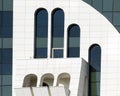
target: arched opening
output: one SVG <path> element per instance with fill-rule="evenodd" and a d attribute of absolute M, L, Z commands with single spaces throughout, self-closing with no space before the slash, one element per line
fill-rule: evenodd
<path fill-rule="evenodd" d="M 67 73 L 61 73 L 58 77 L 57 82 L 57 86 L 64 86 L 64 87 L 69 89 L 70 79 L 70 75 Z"/>
<path fill-rule="evenodd" d="M 79 57 L 80 55 L 80 29 L 79 25 L 75 24 L 71 24 L 68 28 L 68 36 L 67 49 L 67 57 Z"/>
<path fill-rule="evenodd" d="M 64 11 L 62 9 L 58 8 L 57 8 L 53 10 L 52 15 L 52 25 L 51 23 L 52 27 L 51 42 L 51 57 L 54 58 L 62 58 L 63 57 L 63 53 L 64 41 Z"/>
<path fill-rule="evenodd" d="M 48 73 L 46 74 L 44 74 L 41 78 L 41 82 L 40 86 L 53 86 L 54 78 L 54 76 L 52 74 Z"/>
<path fill-rule="evenodd" d="M 48 38 L 48 14 L 47 10 L 43 8 L 40 8 L 36 10 L 35 15 L 35 38 L 34 42 L 35 46 L 34 51 L 34 57 L 37 58 L 47 58 L 47 52 Z"/>
<path fill-rule="evenodd" d="M 30 74 L 26 76 L 25 76 L 23 84 L 23 87 L 35 87 L 37 84 L 37 76 L 34 74 Z"/>
<path fill-rule="evenodd" d="M 97 44 L 93 44 L 89 49 L 89 96 L 100 96 L 100 82 L 101 68 L 101 47 Z"/>

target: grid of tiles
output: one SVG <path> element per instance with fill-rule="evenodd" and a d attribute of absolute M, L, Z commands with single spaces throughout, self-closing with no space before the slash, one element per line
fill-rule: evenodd
<path fill-rule="evenodd" d="M 12 96 L 12 35 L 13 19 L 13 1 L 11 0 L 0 0 L 0 96 Z"/>
<path fill-rule="evenodd" d="M 92 6 L 105 16 L 115 27 L 120 33 L 120 0 L 82 0 L 84 1 Z"/>

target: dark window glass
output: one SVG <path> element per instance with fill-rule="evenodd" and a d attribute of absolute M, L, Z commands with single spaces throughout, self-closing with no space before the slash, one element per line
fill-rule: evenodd
<path fill-rule="evenodd" d="M 62 9 L 55 9 L 52 14 L 52 36 L 55 37 L 64 37 L 64 13 Z"/>
<path fill-rule="evenodd" d="M 92 4 L 94 8 L 101 12 L 102 12 L 102 0 L 92 0 Z"/>
<path fill-rule="evenodd" d="M 80 51 L 79 47 L 70 47 L 68 50 L 68 57 L 79 57 L 79 49 Z"/>
<path fill-rule="evenodd" d="M 120 25 L 120 12 L 114 12 L 113 17 L 113 21 L 114 25 Z"/>
<path fill-rule="evenodd" d="M 2 49 L 0 47 L 0 64 L 2 64 Z"/>
<path fill-rule="evenodd" d="M 38 9 L 35 14 L 35 27 L 36 33 L 36 37 L 47 37 L 48 35 L 48 14 L 46 10 L 44 9 Z"/>
<path fill-rule="evenodd" d="M 120 0 L 114 0 L 114 11 L 120 11 Z"/>
<path fill-rule="evenodd" d="M 10 75 L 2 75 L 2 85 L 12 85 L 12 76 Z"/>
<path fill-rule="evenodd" d="M 12 27 L 12 11 L 3 11 L 3 26 L 8 26 Z"/>
<path fill-rule="evenodd" d="M 5 64 L 12 64 L 12 49 L 10 48 L 5 48 L 3 49 L 2 50 L 3 53 L 2 54 L 2 63 Z"/>
<path fill-rule="evenodd" d="M 103 0 L 103 11 L 112 11 L 113 0 L 109 0 L 109 3 L 108 0 Z"/>
<path fill-rule="evenodd" d="M 68 28 L 68 44 L 67 42 L 68 47 L 67 51 L 68 53 L 67 52 L 67 57 L 79 57 L 80 53 L 80 29 L 78 25 L 76 24 L 71 24 Z"/>
<path fill-rule="evenodd" d="M 0 28 L 1 28 L 2 24 L 2 11 L 0 11 Z M 1 29 L 0 29 L 0 30 L 1 30 Z"/>
<path fill-rule="evenodd" d="M 3 12 L 3 17 L 2 21 L 3 19 L 3 23 L 2 36 L 5 37 L 12 37 L 12 23 L 13 19 L 11 18 L 13 18 L 12 13 L 13 15 L 12 11 L 7 11 Z"/>
<path fill-rule="evenodd" d="M 112 12 L 103 12 L 103 14 L 111 23 L 112 21 Z"/>
<path fill-rule="evenodd" d="M 12 27 L 2 27 L 2 36 L 6 38 L 7 37 L 12 37 Z"/>
<path fill-rule="evenodd" d="M 101 66 L 101 49 L 99 45 L 95 44 L 91 46 L 89 50 L 89 79 L 90 77 L 89 82 L 89 96 L 100 96 L 100 80 Z"/>
<path fill-rule="evenodd" d="M 2 0 L 0 0 L 0 11 L 2 11 Z"/>
<path fill-rule="evenodd" d="M 54 58 L 62 58 L 63 56 L 63 49 L 54 49 Z"/>
<path fill-rule="evenodd" d="M 12 96 L 12 86 L 2 86 L 2 96 Z"/>
<path fill-rule="evenodd" d="M 2 70 L 3 68 L 2 73 L 4 75 L 12 75 L 12 64 L 2 64 Z"/>
<path fill-rule="evenodd" d="M 71 25 L 70 26 L 68 30 L 69 34 L 68 33 L 69 37 L 80 37 L 80 29 L 78 25 L 73 24 Z"/>
<path fill-rule="evenodd" d="M 47 48 L 36 48 L 36 53 L 35 51 L 36 54 L 34 55 L 38 58 L 47 58 Z"/>
<path fill-rule="evenodd" d="M 13 0 L 3 0 L 3 11 L 12 11 L 13 9 Z"/>
<path fill-rule="evenodd" d="M 57 8 L 53 10 L 52 15 L 52 37 L 51 35 L 52 39 L 51 43 L 52 41 L 51 45 L 52 49 L 51 47 L 51 53 L 56 53 L 51 55 L 56 55 L 51 57 L 59 58 L 63 57 L 63 53 L 64 41 L 64 11 L 62 9 L 58 8 Z M 53 50 L 54 48 L 58 49 L 57 48 L 59 49 L 60 48 L 63 50 L 59 51 L 61 50 Z"/>
<path fill-rule="evenodd" d="M 48 32 L 48 13 L 45 9 L 41 8 L 43 9 L 38 9 L 35 13 L 35 53 L 34 57 L 37 58 L 47 58 L 47 46 Z"/>
<path fill-rule="evenodd" d="M 91 46 L 89 53 L 90 51 L 89 56 L 89 61 L 92 68 L 93 69 L 97 72 L 101 71 L 100 70 L 101 62 L 101 50 L 100 46 L 96 45 L 92 47 Z"/>

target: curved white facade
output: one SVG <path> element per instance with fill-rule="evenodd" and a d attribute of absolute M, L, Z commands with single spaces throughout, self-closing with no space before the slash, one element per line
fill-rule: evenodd
<path fill-rule="evenodd" d="M 14 0 L 14 22 L 13 27 L 14 25 L 13 38 L 13 95 L 17 96 L 14 91 L 15 88 L 22 88 L 24 80 L 24 77 L 28 75 L 29 74 L 35 74 L 37 77 L 37 86 L 38 88 L 41 83 L 42 77 L 44 74 L 51 73 L 54 77 L 53 86 L 56 86 L 58 82 L 58 76 L 63 73 L 66 73 L 70 75 L 70 80 L 69 84 L 70 96 L 87 96 L 87 94 L 83 95 L 84 93 L 87 93 L 87 85 L 86 88 L 86 92 L 84 90 L 84 84 L 85 78 L 87 78 L 86 82 L 86 86 L 89 78 L 88 61 L 89 56 L 88 53 L 90 46 L 94 44 L 99 44 L 101 47 L 102 52 L 101 57 L 101 81 L 100 96 L 119 96 L 120 94 L 120 87 L 119 89 L 120 84 L 119 82 L 120 74 L 119 70 L 120 68 L 119 64 L 120 60 L 120 50 L 119 52 L 120 46 L 120 38 L 119 34 L 109 21 L 103 16 L 98 12 L 90 6 L 81 0 L 27 0 Z M 34 17 L 35 11 L 39 8 L 45 8 L 48 12 L 48 58 L 46 59 L 35 59 L 34 56 Z M 52 11 L 56 8 L 60 8 L 64 10 L 65 16 L 64 37 L 64 58 L 50 58 L 51 38 L 51 15 Z M 81 33 L 80 38 L 80 57 L 76 58 L 67 58 L 67 29 L 69 25 L 74 23 L 80 26 Z"/>

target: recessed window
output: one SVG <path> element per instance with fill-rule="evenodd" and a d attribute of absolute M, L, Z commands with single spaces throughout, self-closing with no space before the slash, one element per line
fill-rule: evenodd
<path fill-rule="evenodd" d="M 63 49 L 59 49 L 55 48 L 53 50 L 53 58 L 62 58 L 63 56 Z"/>
<path fill-rule="evenodd" d="M 48 38 L 48 14 L 47 10 L 46 10 L 42 8 L 41 8 L 37 10 L 36 9 L 35 16 L 35 48 L 34 57 L 37 58 L 47 58 L 47 52 Z"/>
<path fill-rule="evenodd" d="M 76 24 L 71 24 L 68 28 L 68 40 L 67 47 L 68 45 L 67 52 L 67 57 L 79 57 L 80 53 L 80 29 L 78 25 Z"/>
<path fill-rule="evenodd" d="M 64 13 L 62 9 L 58 8 L 57 8 L 53 10 L 52 15 L 52 33 L 51 38 L 52 36 L 51 40 L 52 38 L 51 43 L 51 57 L 57 58 L 61 57 L 59 58 L 63 57 L 63 53 L 64 41 Z M 62 49 L 63 50 L 58 50 L 58 49 Z M 52 50 L 55 49 L 56 48 L 56 50 Z M 52 56 L 53 55 L 55 56 Z"/>
<path fill-rule="evenodd" d="M 99 45 L 95 44 L 91 46 L 89 50 L 89 92 L 90 96 L 100 96 L 100 80 L 101 66 L 101 47 Z"/>

